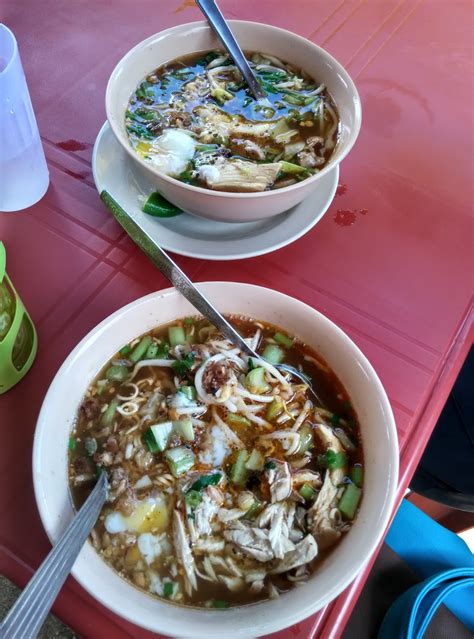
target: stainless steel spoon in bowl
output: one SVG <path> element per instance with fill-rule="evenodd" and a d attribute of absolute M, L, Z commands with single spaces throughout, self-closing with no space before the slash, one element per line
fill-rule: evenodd
<path fill-rule="evenodd" d="M 217 5 L 215 0 L 195 0 L 197 4 L 208 20 L 211 27 L 219 38 L 243 76 L 256 100 L 266 100 L 266 94 L 257 80 L 230 28 Z"/>
<path fill-rule="evenodd" d="M 228 339 L 250 357 L 261 361 L 261 356 L 254 351 L 225 318 L 221 314 L 194 285 L 185 274 L 167 254 L 131 217 L 116 201 L 107 191 L 103 190 L 100 196 L 115 218 L 131 238 L 161 272 L 186 299 Z M 309 378 L 299 370 L 287 364 L 276 364 L 276 368 L 288 373 L 307 384 L 310 392 L 319 406 L 325 406 L 312 386 Z"/>
<path fill-rule="evenodd" d="M 93 490 L 79 511 L 34 575 L 5 618 L 0 624 L 0 639 L 35 639 L 45 619 L 72 567 L 80 551 L 96 521 L 107 497 L 108 483 L 106 472 L 102 472 Z"/>

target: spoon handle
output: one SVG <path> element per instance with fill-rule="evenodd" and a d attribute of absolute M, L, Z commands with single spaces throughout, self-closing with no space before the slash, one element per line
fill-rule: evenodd
<path fill-rule="evenodd" d="M 227 50 L 244 77 L 252 93 L 257 100 L 265 99 L 266 95 L 249 66 L 247 61 L 239 45 L 235 39 L 215 1 L 216 0 L 195 0 L 196 3 L 207 18 L 211 27 L 215 32 Z"/>
<path fill-rule="evenodd" d="M 82 507 L 43 562 L 0 625 L 0 639 L 35 639 L 58 593 L 67 577 L 101 510 L 107 495 L 108 483 L 106 473 L 102 472 L 93 490 Z"/>
<path fill-rule="evenodd" d="M 139 226 L 120 206 L 105 189 L 100 196 L 115 218 L 129 235 L 152 262 L 183 296 L 227 338 L 249 356 L 259 358 L 246 342 L 231 325 L 195 286 L 173 260 L 151 238 L 144 229 Z"/>

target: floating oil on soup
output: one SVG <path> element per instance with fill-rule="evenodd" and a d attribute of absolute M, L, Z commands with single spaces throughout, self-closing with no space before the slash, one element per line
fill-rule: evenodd
<path fill-rule="evenodd" d="M 204 320 L 190 317 L 161 327 L 123 347 L 90 385 L 80 407 L 76 426 L 70 440 L 69 479 L 75 506 L 79 507 L 93 488 L 98 471 L 106 471 L 110 482 L 109 497 L 91 537 L 97 551 L 118 573 L 146 592 L 183 605 L 224 608 L 276 597 L 309 578 L 320 562 L 346 534 L 356 516 L 362 492 L 363 462 L 357 417 L 339 380 L 310 348 L 274 326 L 246 318 L 232 316 L 228 319 L 264 359 L 250 359 Z M 285 361 L 305 372 L 325 405 L 314 405 L 306 385 L 277 370 L 274 365 Z"/>
<path fill-rule="evenodd" d="M 188 55 L 163 65 L 144 79 L 131 97 L 125 117 L 125 122 L 130 142 L 137 153 L 162 172 L 186 183 L 219 191 L 255 192 L 286 187 L 305 179 L 322 169 L 330 159 L 337 143 L 339 120 L 336 107 L 325 86 L 312 79 L 304 72 L 270 55 L 256 53 L 248 54 L 249 62 L 267 95 L 267 101 L 255 100 L 238 70 L 228 56 L 219 51 Z"/>

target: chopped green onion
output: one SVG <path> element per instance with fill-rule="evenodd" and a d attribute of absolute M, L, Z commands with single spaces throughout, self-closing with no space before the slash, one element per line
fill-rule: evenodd
<path fill-rule="evenodd" d="M 277 345 L 273 344 L 268 344 L 265 348 L 261 356 L 271 364 L 275 365 L 281 363 L 284 359 L 285 355 L 283 350 Z"/>
<path fill-rule="evenodd" d="M 279 415 L 283 412 L 284 408 L 284 404 L 282 399 L 277 395 L 273 400 L 268 406 L 266 412 L 266 418 L 268 421 L 272 421 Z"/>
<path fill-rule="evenodd" d="M 222 473 L 212 473 L 214 474 L 203 475 L 190 486 L 190 491 L 199 491 L 211 485 L 217 485 L 222 477 Z"/>
<path fill-rule="evenodd" d="M 191 419 L 185 419 L 173 422 L 173 428 L 176 433 L 183 439 L 188 442 L 193 442 L 195 437 L 193 425 Z"/>
<path fill-rule="evenodd" d="M 69 440 L 68 446 L 69 450 L 73 451 L 75 450 L 77 445 L 77 441 L 76 439 L 71 437 Z"/>
<path fill-rule="evenodd" d="M 235 413 L 227 413 L 225 420 L 229 425 L 241 426 L 250 427 L 251 423 L 249 419 L 242 415 Z"/>
<path fill-rule="evenodd" d="M 182 213 L 183 211 L 168 201 L 162 196 L 157 191 L 149 195 L 143 206 L 142 210 L 149 215 L 162 218 L 167 218 L 176 216 Z"/>
<path fill-rule="evenodd" d="M 355 464 L 352 469 L 351 474 L 351 478 L 354 483 L 357 487 L 361 487 L 363 482 L 363 478 L 364 474 L 362 465 L 360 464 Z"/>
<path fill-rule="evenodd" d="M 195 321 L 193 317 L 187 317 L 183 320 L 183 324 L 186 326 L 189 326 L 194 324 L 194 320 Z"/>
<path fill-rule="evenodd" d="M 230 607 L 229 601 L 221 600 L 216 599 L 212 601 L 212 607 L 218 609 L 226 609 Z"/>
<path fill-rule="evenodd" d="M 248 358 L 248 370 L 249 372 L 255 369 L 255 366 L 252 359 L 250 358 Z"/>
<path fill-rule="evenodd" d="M 172 347 L 186 343 L 186 339 L 184 330 L 182 326 L 170 326 L 168 329 L 169 340 Z"/>
<path fill-rule="evenodd" d="M 166 342 L 161 342 L 158 346 L 158 350 L 156 356 L 157 358 L 161 358 L 164 359 L 168 358 L 169 354 L 170 345 Z"/>
<path fill-rule="evenodd" d="M 270 460 L 264 464 L 264 469 L 267 470 L 272 470 L 277 468 L 276 463 Z"/>
<path fill-rule="evenodd" d="M 248 454 L 246 450 L 240 450 L 237 455 L 237 458 L 235 462 L 232 466 L 230 474 L 230 479 L 233 484 L 242 488 L 246 483 L 248 477 L 248 473 L 246 467 L 246 463 L 248 458 Z"/>
<path fill-rule="evenodd" d="M 111 401 L 106 411 L 102 414 L 101 421 L 101 426 L 107 426 L 111 425 L 115 416 L 116 410 L 119 405 L 120 401 L 116 398 L 111 400 Z"/>
<path fill-rule="evenodd" d="M 106 378 L 110 380 L 123 382 L 129 377 L 130 373 L 130 369 L 123 365 L 112 365 L 106 372 Z"/>
<path fill-rule="evenodd" d="M 202 497 L 201 493 L 197 490 L 189 490 L 186 494 L 185 499 L 186 503 L 189 507 L 193 509 L 197 507 L 201 502 L 202 501 Z"/>
<path fill-rule="evenodd" d="M 269 385 L 265 382 L 265 369 L 262 367 L 257 367 L 252 370 L 246 375 L 245 380 L 245 385 L 251 393 L 263 393 L 270 389 Z"/>
<path fill-rule="evenodd" d="M 342 452 L 336 452 L 332 449 L 328 449 L 324 456 L 327 467 L 332 470 L 342 468 L 347 465 L 347 459 L 346 455 Z"/>
<path fill-rule="evenodd" d="M 179 447 L 168 450 L 164 453 L 166 459 L 169 465 L 171 472 L 174 477 L 178 477 L 190 470 L 194 464 L 195 458 L 194 453 L 189 448 L 183 447 Z"/>
<path fill-rule="evenodd" d="M 311 448 L 313 447 L 313 432 L 309 424 L 305 423 L 302 427 L 300 431 L 300 441 L 299 446 L 295 454 L 302 455 L 305 453 Z"/>
<path fill-rule="evenodd" d="M 294 340 L 289 337 L 281 332 L 277 332 L 274 336 L 275 341 L 284 346 L 287 348 L 291 348 L 294 344 Z"/>
<path fill-rule="evenodd" d="M 244 516 L 247 519 L 254 519 L 257 514 L 259 513 L 262 508 L 262 503 L 258 501 L 255 501 L 253 505 L 247 510 Z"/>
<path fill-rule="evenodd" d="M 159 349 L 159 345 L 156 343 L 151 343 L 147 350 L 145 355 L 145 359 L 152 359 L 157 358 Z"/>
<path fill-rule="evenodd" d="M 330 421 L 331 421 L 332 426 L 337 426 L 339 423 L 341 418 L 340 415 L 336 414 L 333 414 Z"/>
<path fill-rule="evenodd" d="M 312 486 L 308 483 L 304 483 L 300 489 L 299 492 L 302 497 L 307 501 L 313 500 L 316 495 L 316 492 Z"/>
<path fill-rule="evenodd" d="M 152 338 L 148 335 L 144 335 L 141 339 L 139 343 L 135 346 L 129 357 L 130 360 L 134 363 L 136 363 L 142 359 L 145 355 L 147 350 L 152 342 Z"/>
<path fill-rule="evenodd" d="M 163 585 L 163 591 L 164 597 L 168 598 L 172 596 L 174 592 L 175 587 L 174 583 L 170 582 L 165 582 Z"/>
<path fill-rule="evenodd" d="M 259 471 L 263 470 L 264 464 L 264 457 L 257 449 L 253 449 L 245 465 L 248 470 L 255 471 Z"/>
<path fill-rule="evenodd" d="M 362 493 L 361 489 L 352 483 L 347 485 L 341 498 L 339 502 L 338 507 L 343 516 L 347 519 L 353 519 L 359 503 Z"/>
<path fill-rule="evenodd" d="M 125 356 L 130 353 L 131 349 L 130 345 L 127 344 L 119 350 L 120 355 Z"/>

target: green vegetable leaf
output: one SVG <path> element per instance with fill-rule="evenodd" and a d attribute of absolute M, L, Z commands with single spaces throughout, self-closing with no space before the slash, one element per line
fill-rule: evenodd
<path fill-rule="evenodd" d="M 212 603 L 212 607 L 219 609 L 226 609 L 230 607 L 230 605 L 228 601 L 215 599 Z"/>
<path fill-rule="evenodd" d="M 178 375 L 183 376 L 191 369 L 194 363 L 195 358 L 194 354 L 191 352 L 187 354 L 181 359 L 175 361 L 171 364 L 173 369 Z"/>
<path fill-rule="evenodd" d="M 172 596 L 174 591 L 174 584 L 171 582 L 165 582 L 163 586 L 163 591 L 164 597 L 168 598 Z"/>
<path fill-rule="evenodd" d="M 73 451 L 75 450 L 77 445 L 77 441 L 76 439 L 71 437 L 69 440 L 68 446 L 69 450 Z"/>
<path fill-rule="evenodd" d="M 269 461 L 265 463 L 264 468 L 265 470 L 276 469 L 276 463 L 272 461 Z"/>
<path fill-rule="evenodd" d="M 188 495 L 192 491 L 199 491 L 211 485 L 217 485 L 222 477 L 222 473 L 213 473 L 215 474 L 204 475 L 202 476 L 192 484 L 188 492 Z"/>
<path fill-rule="evenodd" d="M 255 366 L 252 359 L 249 356 L 248 361 L 248 368 L 249 372 L 255 369 Z"/>

